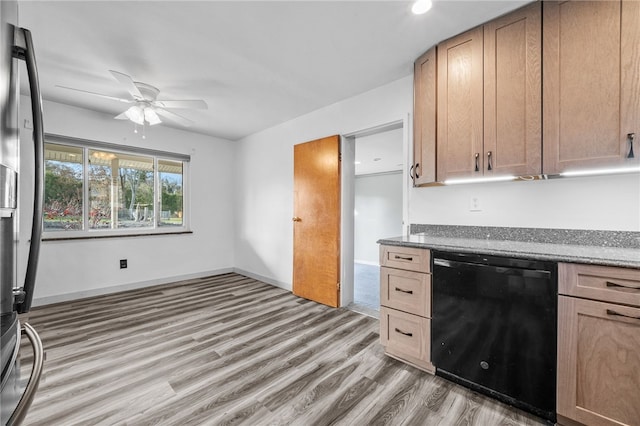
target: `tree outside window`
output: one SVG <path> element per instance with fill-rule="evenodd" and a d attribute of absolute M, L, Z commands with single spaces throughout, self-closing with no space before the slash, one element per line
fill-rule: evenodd
<path fill-rule="evenodd" d="M 161 212 L 159 226 L 183 226 L 183 166 L 182 162 L 167 160 L 158 160 L 159 175 L 161 190 Z"/>
<path fill-rule="evenodd" d="M 45 153 L 45 187 L 44 210 L 44 231 L 83 230 L 83 152 L 82 148 L 63 146 L 51 144 L 46 144 Z"/>

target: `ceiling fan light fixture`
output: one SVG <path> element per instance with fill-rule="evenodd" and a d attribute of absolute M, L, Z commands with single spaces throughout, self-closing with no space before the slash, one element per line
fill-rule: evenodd
<path fill-rule="evenodd" d="M 432 1 L 430 0 L 416 0 L 412 7 L 412 12 L 417 15 L 423 14 L 430 10 L 432 6 Z"/>
<path fill-rule="evenodd" d="M 133 122 L 139 125 L 144 125 L 145 114 L 144 113 L 143 109 L 137 105 L 130 107 L 125 113 L 125 115 Z"/>
<path fill-rule="evenodd" d="M 147 107 L 145 108 L 144 109 L 144 119 L 150 124 L 148 125 L 153 125 L 158 124 L 162 122 L 153 108 Z"/>

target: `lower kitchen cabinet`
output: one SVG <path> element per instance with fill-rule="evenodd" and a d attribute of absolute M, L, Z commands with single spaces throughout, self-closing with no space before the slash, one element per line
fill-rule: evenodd
<path fill-rule="evenodd" d="M 430 363 L 431 355 L 431 278 L 430 251 L 423 249 L 380 245 L 380 263 L 381 267 L 380 280 L 381 307 L 380 312 L 380 339 L 387 355 L 431 373 L 435 373 L 435 367 Z"/>
<path fill-rule="evenodd" d="M 559 295 L 558 308 L 558 365 L 557 402 L 558 424 L 572 425 L 578 422 L 587 425 L 640 425 L 640 306 L 631 306 L 640 289 L 640 271 L 621 268 L 608 268 L 583 265 L 559 264 L 560 289 L 572 293 L 589 291 L 614 300 L 592 300 L 564 295 Z M 625 292 L 629 297 L 626 304 L 616 303 Z M 601 279 L 609 269 L 611 278 L 605 280 Z"/>

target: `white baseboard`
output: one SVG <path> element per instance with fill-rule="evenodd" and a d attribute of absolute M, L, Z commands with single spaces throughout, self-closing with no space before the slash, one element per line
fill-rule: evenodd
<path fill-rule="evenodd" d="M 145 281 L 88 290 L 38 298 L 34 298 L 32 306 L 40 306 L 80 299 L 131 290 L 166 284 L 174 282 L 187 280 L 234 272 L 234 268 L 223 268 L 215 270 L 156 279 Z"/>
<path fill-rule="evenodd" d="M 291 283 L 286 283 L 278 281 L 269 277 L 264 276 L 257 274 L 238 268 L 233 268 L 233 272 L 261 281 L 266 283 L 283 289 L 292 292 L 292 287 Z"/>

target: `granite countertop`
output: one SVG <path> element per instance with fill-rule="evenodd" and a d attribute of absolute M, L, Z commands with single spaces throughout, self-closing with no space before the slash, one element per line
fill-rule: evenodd
<path fill-rule="evenodd" d="M 516 228 L 482 227 L 436 225 L 411 225 L 411 235 L 381 239 L 377 243 L 389 245 L 424 248 L 453 252 L 482 254 L 544 260 L 636 268 L 640 269 L 640 232 L 633 232 Z"/>

